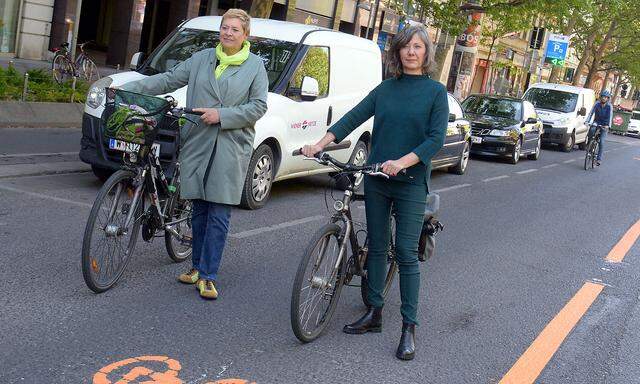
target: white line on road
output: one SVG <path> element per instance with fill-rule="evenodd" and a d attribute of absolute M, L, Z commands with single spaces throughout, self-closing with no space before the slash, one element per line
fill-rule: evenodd
<path fill-rule="evenodd" d="M 256 235 L 281 229 L 299 225 L 328 218 L 325 216 L 318 215 L 305 218 L 282 223 L 270 226 L 263 227 L 241 232 L 230 234 L 229 237 L 239 239 L 250 237 Z"/>
<path fill-rule="evenodd" d="M 504 179 L 511 177 L 507 175 L 500 175 L 502 176 L 493 177 L 482 180 L 484 182 L 489 182 Z"/>
<path fill-rule="evenodd" d="M 530 169 L 526 170 L 517 172 L 514 173 L 519 174 L 521 174 L 519 175 L 526 174 L 536 172 L 539 170 L 537 169 Z"/>
<path fill-rule="evenodd" d="M 571 163 L 577 160 L 574 159 L 571 159 L 563 161 L 563 163 L 567 164 L 570 163 Z"/>
<path fill-rule="evenodd" d="M 460 185 L 456 185 L 449 187 L 438 189 L 433 191 L 433 193 L 440 193 L 444 192 L 458 189 L 463 188 L 469 187 L 472 185 L 470 184 L 458 184 Z"/>
<path fill-rule="evenodd" d="M 65 156 L 78 154 L 78 150 L 74 152 L 69 152 L 47 153 L 28 153 L 8 154 L 0 155 L 0 158 L 22 157 L 44 156 Z"/>
<path fill-rule="evenodd" d="M 555 167 L 556 167 L 560 164 L 554 163 L 552 164 L 550 164 L 542 167 L 543 169 L 547 169 Z"/>
<path fill-rule="evenodd" d="M 4 190 L 17 193 L 19 194 L 23 194 L 35 197 L 71 204 L 84 207 L 91 208 L 92 204 L 85 203 L 52 196 L 44 194 L 33 192 L 28 191 L 7 186 L 3 185 L 0 185 L 0 190 Z"/>

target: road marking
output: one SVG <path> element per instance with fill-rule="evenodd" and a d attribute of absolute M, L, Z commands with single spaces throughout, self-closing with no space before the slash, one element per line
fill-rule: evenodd
<path fill-rule="evenodd" d="M 534 383 L 537 378 L 558 349 L 564 340 L 590 307 L 602 291 L 605 286 L 591 282 L 585 282 L 583 286 L 545 328 L 501 380 L 500 384 L 519 383 L 517 384 Z"/>
<path fill-rule="evenodd" d="M 319 216 L 314 216 L 282 223 L 270 226 L 263 227 L 241 232 L 230 234 L 229 237 L 240 239 L 250 237 L 256 235 L 281 229 L 299 225 L 323 219 L 326 219 L 326 216 L 317 215 Z"/>
<path fill-rule="evenodd" d="M 456 185 L 449 187 L 438 189 L 433 191 L 433 193 L 440 193 L 453 190 L 469 187 L 472 185 L 470 184 L 458 184 L 460 185 Z"/>
<path fill-rule="evenodd" d="M 560 164 L 554 163 L 552 164 L 550 164 L 542 167 L 543 169 L 547 169 L 555 167 L 556 167 Z"/>
<path fill-rule="evenodd" d="M 606 261 L 614 263 L 621 263 L 628 252 L 634 244 L 640 235 L 640 220 L 630 227 L 630 228 L 609 253 L 605 259 Z"/>
<path fill-rule="evenodd" d="M 640 157 L 634 157 L 634 160 L 640 160 Z"/>
<path fill-rule="evenodd" d="M 0 185 L 0 190 L 4 190 L 17 193 L 50 200 L 71 204 L 84 207 L 91 208 L 92 204 L 85 203 L 56 197 L 39 193 L 27 191 L 3 185 Z"/>
<path fill-rule="evenodd" d="M 519 174 L 521 174 L 519 175 L 526 174 L 536 172 L 539 170 L 537 169 L 530 169 L 526 170 L 517 172 L 514 173 Z"/>
<path fill-rule="evenodd" d="M 574 159 L 571 159 L 563 161 L 563 163 L 567 164 L 570 163 L 571 163 L 577 160 Z"/>
<path fill-rule="evenodd" d="M 500 176 L 488 178 L 483 180 L 483 182 L 489 182 L 503 179 L 511 177 L 507 175 L 502 175 Z"/>

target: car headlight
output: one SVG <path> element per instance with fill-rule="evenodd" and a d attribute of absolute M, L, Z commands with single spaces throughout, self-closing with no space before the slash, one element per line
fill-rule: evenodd
<path fill-rule="evenodd" d="M 100 107 L 104 101 L 106 94 L 105 89 L 111 85 L 113 81 L 110 77 L 105 77 L 95 82 L 90 89 L 87 95 L 87 99 L 86 103 L 90 108 L 96 109 Z"/>
<path fill-rule="evenodd" d="M 493 136 L 504 137 L 510 136 L 510 131 L 506 130 L 503 130 L 495 129 L 490 131 L 489 135 Z"/>
<path fill-rule="evenodd" d="M 566 117 L 559 120 L 554 123 L 554 126 L 566 127 L 567 125 L 571 123 L 572 119 L 571 117 Z"/>

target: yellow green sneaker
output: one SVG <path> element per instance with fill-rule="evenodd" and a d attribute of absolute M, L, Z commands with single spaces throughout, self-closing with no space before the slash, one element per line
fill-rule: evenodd
<path fill-rule="evenodd" d="M 200 279 L 197 283 L 197 287 L 199 291 L 200 296 L 203 298 L 212 300 L 217 299 L 218 293 L 216 289 L 213 281 L 211 280 Z"/>
<path fill-rule="evenodd" d="M 179 275 L 178 280 L 183 283 L 186 284 L 196 284 L 199 278 L 199 272 L 194 268 L 191 269 L 191 270 L 186 273 Z"/>

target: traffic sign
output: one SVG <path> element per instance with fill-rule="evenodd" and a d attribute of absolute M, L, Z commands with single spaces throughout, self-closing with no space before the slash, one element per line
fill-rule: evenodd
<path fill-rule="evenodd" d="M 556 66 L 564 66 L 570 41 L 570 37 L 565 35 L 550 34 L 547 44 L 547 48 L 545 54 L 545 63 L 549 63 Z"/>

